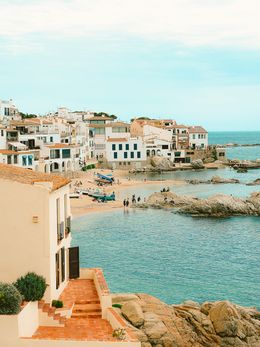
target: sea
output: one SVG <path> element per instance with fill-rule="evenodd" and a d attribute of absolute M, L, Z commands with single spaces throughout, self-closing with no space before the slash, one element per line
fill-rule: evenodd
<path fill-rule="evenodd" d="M 241 305 L 260 307 L 260 217 L 201 218 L 185 216 L 162 210 L 144 210 L 130 209 L 126 211 L 116 208 L 113 212 L 94 213 L 74 219 L 72 226 L 73 245 L 80 245 L 80 259 L 81 267 L 102 267 L 111 291 L 115 293 L 147 293 L 155 296 L 169 304 L 178 304 L 190 299 L 199 302 L 222 300 L 229 300 Z M 199 171 L 181 171 L 144 177 L 150 179 L 161 180 L 160 184 L 132 187 L 121 192 L 118 198 L 131 197 L 132 193 L 143 198 L 149 196 L 152 192 L 161 190 L 165 185 L 164 180 L 169 178 L 178 179 L 209 179 L 214 175 L 225 177 L 240 178 L 241 184 L 210 185 L 206 184 L 192 185 L 170 185 L 170 189 L 176 193 L 204 197 L 220 193 L 230 194 L 240 197 L 247 197 L 251 192 L 260 191 L 259 186 L 248 186 L 244 184 L 260 178 L 260 170 L 250 170 L 246 173 L 239 173 L 226 167 L 226 169 Z M 260 131 L 258 132 L 215 132 L 209 134 L 209 143 L 214 144 L 225 144 L 229 143 L 248 144 L 260 143 Z M 228 149 L 228 157 L 237 157 L 241 159 L 260 159 L 260 147 L 251 147 L 233 147 Z M 144 179 L 143 175 L 135 178 Z"/>

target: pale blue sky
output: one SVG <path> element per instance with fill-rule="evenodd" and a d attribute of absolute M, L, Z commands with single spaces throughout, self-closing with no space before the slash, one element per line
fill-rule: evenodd
<path fill-rule="evenodd" d="M 13 1 L 9 2 L 0 0 L 0 99 L 13 98 L 20 109 L 25 112 L 38 112 L 43 114 L 60 106 L 66 106 L 72 109 L 84 109 L 113 113 L 126 120 L 136 116 L 170 117 L 176 119 L 178 123 L 201 124 L 211 130 L 260 130 L 260 31 L 253 15 L 259 2 L 252 0 L 228 0 L 224 1 L 206 0 L 143 0 L 138 8 L 138 1 L 94 0 Z M 254 6 L 249 13 L 245 12 L 244 4 L 250 4 Z M 242 23 L 236 17 L 236 12 L 245 14 Z"/>

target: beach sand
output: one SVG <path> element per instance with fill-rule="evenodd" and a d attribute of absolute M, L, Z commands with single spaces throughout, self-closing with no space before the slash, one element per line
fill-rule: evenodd
<path fill-rule="evenodd" d="M 93 169 L 86 172 L 80 172 L 77 178 L 72 179 L 72 184 L 71 193 L 77 188 L 76 183 L 80 181 L 83 184 L 78 188 L 83 189 L 92 188 L 99 189 L 107 194 L 111 194 L 114 191 L 117 196 L 117 193 L 129 187 L 135 187 L 147 185 L 151 185 L 162 184 L 166 187 L 169 185 L 182 185 L 187 183 L 182 180 L 177 180 L 151 181 L 147 180 L 143 181 L 137 181 L 132 179 L 128 180 L 128 171 L 124 170 L 114 170 L 113 172 L 110 170 L 98 170 L 98 172 L 105 174 L 112 173 L 115 179 L 115 183 L 111 186 L 106 186 L 98 187 L 94 180 L 97 170 Z M 88 196 L 83 195 L 78 199 L 70 199 L 71 206 L 71 210 L 73 217 L 78 217 L 89 213 L 105 211 L 111 211 L 119 208 L 123 208 L 123 200 L 109 201 L 105 203 L 99 202 Z"/>

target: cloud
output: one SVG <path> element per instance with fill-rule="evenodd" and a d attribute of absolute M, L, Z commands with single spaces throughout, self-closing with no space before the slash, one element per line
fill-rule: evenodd
<path fill-rule="evenodd" d="M 16 40 L 25 41 L 32 35 L 39 34 L 49 38 L 54 37 L 60 38 L 89 37 L 100 35 L 124 35 L 153 40 L 165 40 L 188 46 L 238 47 L 256 49 L 260 49 L 260 28 L 258 15 L 260 11 L 260 0 L 254 0 L 36 0 L 10 1 L 0 0 L 0 37 L 12 41 Z"/>

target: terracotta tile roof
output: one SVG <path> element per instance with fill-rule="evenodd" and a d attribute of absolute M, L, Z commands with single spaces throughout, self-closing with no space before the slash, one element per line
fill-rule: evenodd
<path fill-rule="evenodd" d="M 91 117 L 87 119 L 88 121 L 97 120 L 108 120 L 113 121 L 113 119 L 109 117 L 103 116 L 105 117 L 99 116 L 95 116 Z"/>
<path fill-rule="evenodd" d="M 18 167 L 12 166 L 13 165 L 0 164 L 0 179 L 18 182 L 19 183 L 32 185 L 37 182 L 52 182 L 53 184 L 52 191 L 53 189 L 53 191 L 62 187 L 70 183 L 70 180 L 61 176 L 42 173 Z"/>
<path fill-rule="evenodd" d="M 127 139 L 125 138 L 109 138 L 108 137 L 107 142 L 127 142 Z"/>
<path fill-rule="evenodd" d="M 130 128 L 130 124 L 129 124 L 125 122 L 116 121 L 118 122 L 114 122 L 108 123 L 104 126 L 109 127 L 125 127 Z"/>
<path fill-rule="evenodd" d="M 189 133 L 207 133 L 207 132 L 203 127 L 199 126 L 194 126 L 187 128 L 189 129 Z"/>

